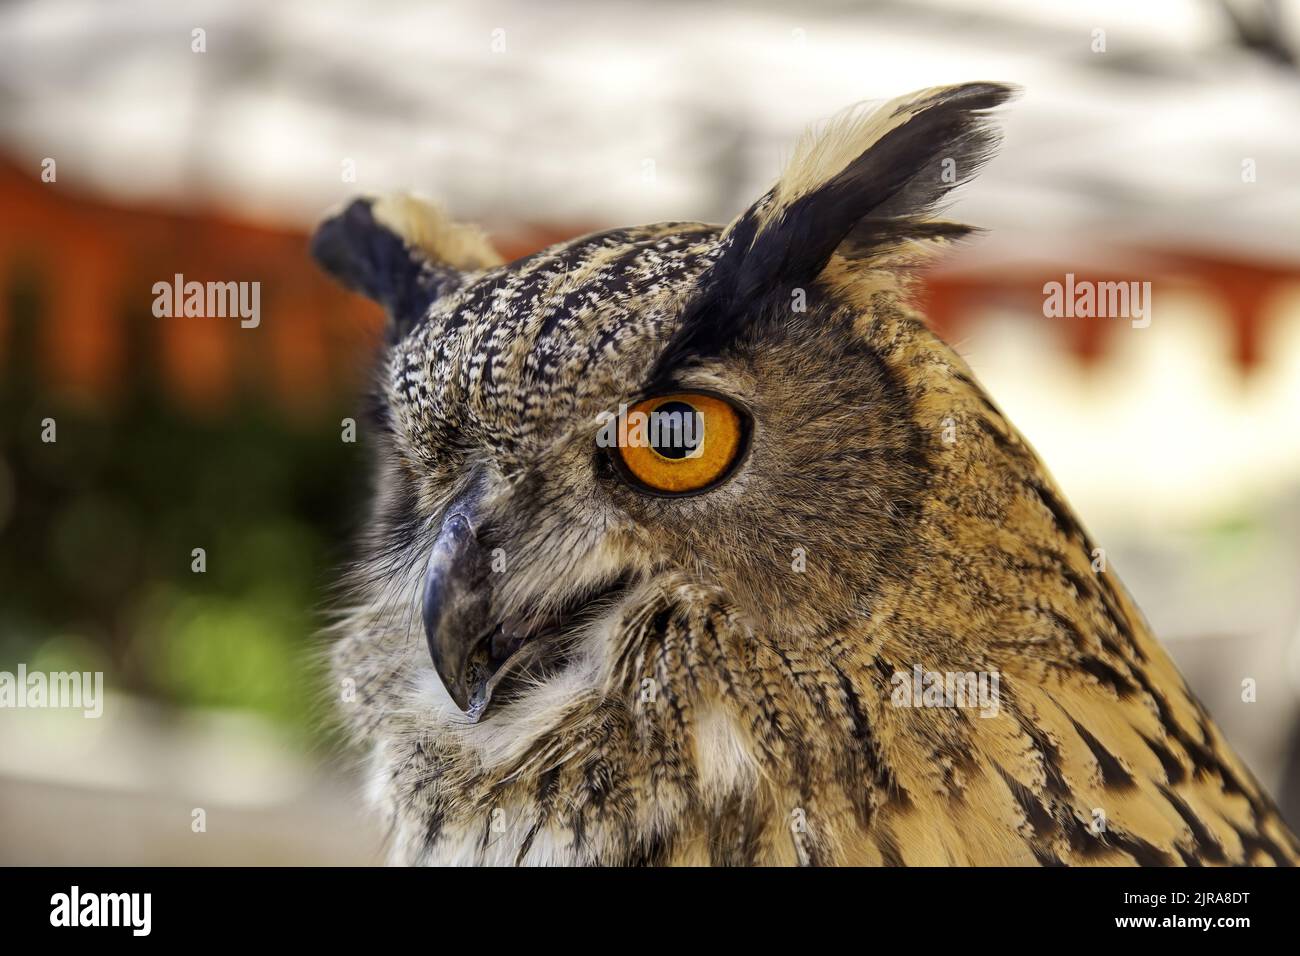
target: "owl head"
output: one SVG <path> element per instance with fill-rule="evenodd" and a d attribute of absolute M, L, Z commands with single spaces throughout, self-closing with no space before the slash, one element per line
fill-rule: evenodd
<path fill-rule="evenodd" d="M 726 227 L 679 221 L 600 232 L 504 264 L 479 231 L 450 222 L 435 206 L 413 198 L 358 200 L 318 228 L 312 252 L 334 277 L 384 306 L 390 318 L 374 399 L 379 484 L 336 660 L 340 674 L 358 681 L 357 722 L 379 745 L 387 788 L 408 798 L 426 786 L 459 807 L 479 784 L 600 747 L 607 756 L 621 733 L 658 733 L 716 692 L 723 699 L 742 658 L 759 646 L 797 660 L 828 661 L 887 605 L 897 614 L 929 600 L 915 584 L 942 548 L 926 508 L 949 491 L 936 484 L 944 423 L 983 398 L 967 392 L 965 367 L 905 305 L 909 277 L 931 250 L 970 231 L 935 214 L 949 190 L 970 178 L 995 147 L 988 114 L 1012 95 L 1007 86 L 980 83 L 921 91 L 873 109 L 855 109 L 803 138 L 778 182 Z M 633 774 L 630 753 L 624 766 L 609 758 L 614 776 Z"/>

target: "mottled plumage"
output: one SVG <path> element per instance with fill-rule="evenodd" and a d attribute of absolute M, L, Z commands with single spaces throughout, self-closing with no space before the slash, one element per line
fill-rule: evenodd
<path fill-rule="evenodd" d="M 502 265 L 482 238 L 417 200 L 360 201 L 320 228 L 314 251 L 332 273 L 386 305 L 393 319 L 377 392 L 378 497 L 336 646 L 335 675 L 357 691 L 342 707 L 370 753 L 374 802 L 391 822 L 393 859 L 411 863 L 558 864 L 1122 864 L 1295 863 L 1300 846 L 1178 674 L 1111 569 L 1094 571 L 1095 546 L 1030 448 L 978 385 L 964 362 L 907 305 L 907 275 L 937 243 L 967 231 L 932 217 L 947 190 L 970 177 L 994 145 L 986 114 L 1010 94 L 994 83 L 922 91 L 869 112 L 854 112 L 801 143 L 780 183 L 728 227 L 675 222 L 590 235 Z M 753 416 L 749 455 L 722 485 L 693 497 L 650 497 L 621 479 L 594 441 L 600 414 L 649 394 L 699 389 L 726 396 Z M 555 620 L 482 710 L 464 714 L 434 670 L 470 664 L 445 660 L 453 620 Z M 897 677 L 921 670 L 999 675 L 997 715 L 965 707 L 897 707 Z"/>

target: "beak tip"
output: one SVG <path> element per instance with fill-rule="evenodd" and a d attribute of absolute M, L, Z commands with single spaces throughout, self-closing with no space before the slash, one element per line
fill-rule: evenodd
<path fill-rule="evenodd" d="M 462 713 L 475 721 L 485 708 L 491 671 L 484 642 L 493 624 L 490 612 L 491 590 L 488 579 L 489 566 L 469 506 L 459 502 L 451 508 L 444 519 L 429 556 L 425 574 L 421 608 L 425 635 L 432 663 L 448 695 Z"/>
<path fill-rule="evenodd" d="M 448 694 L 459 710 L 463 713 L 468 713 L 470 709 L 470 705 L 469 696 L 466 689 L 455 682 L 456 686 L 446 686 Z"/>

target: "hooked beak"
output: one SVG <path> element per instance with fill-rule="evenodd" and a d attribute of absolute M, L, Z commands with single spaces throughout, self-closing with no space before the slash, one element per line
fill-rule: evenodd
<path fill-rule="evenodd" d="M 494 604 L 494 584 L 490 556 L 479 536 L 481 521 L 474 497 L 466 497 L 449 508 L 428 560 L 422 595 L 423 623 L 432 663 L 449 695 L 464 714 L 476 722 L 484 716 L 495 693 L 521 674 L 534 672 L 555 659 L 556 639 L 589 619 L 631 586 L 627 573 L 589 586 L 577 588 L 546 613 L 516 612 L 501 620 Z"/>
<path fill-rule="evenodd" d="M 491 589 L 488 582 L 490 563 L 480 546 L 475 527 L 468 512 L 453 509 L 445 519 L 430 556 L 425 576 L 422 601 L 423 621 L 432 662 L 447 692 L 464 713 L 481 712 L 487 700 L 475 698 L 493 675 L 485 645 L 495 626 L 491 613 Z"/>

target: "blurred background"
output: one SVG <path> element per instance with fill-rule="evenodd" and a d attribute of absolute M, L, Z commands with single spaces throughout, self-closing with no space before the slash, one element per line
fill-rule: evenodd
<path fill-rule="evenodd" d="M 0 4 L 0 669 L 104 671 L 109 698 L 98 721 L 69 710 L 0 710 L 0 863 L 379 863 L 381 836 L 360 810 L 351 756 L 328 723 L 332 690 L 318 665 L 329 584 L 362 517 L 367 477 L 364 444 L 340 440 L 342 418 L 357 415 L 382 316 L 317 276 L 304 247 L 311 225 L 330 207 L 355 194 L 417 189 L 441 199 L 458 218 L 483 222 L 508 258 L 592 229 L 667 219 L 729 220 L 769 186 L 800 129 L 852 103 L 948 82 L 998 78 L 1025 88 L 1006 116 L 1005 148 L 950 213 L 990 231 L 933 269 L 920 290 L 934 320 L 1040 452 L 1201 696 L 1293 823 L 1300 824 L 1300 12 L 1290 3 L 1173 0 L 1048 4 L 1024 0 L 775 3 L 412 2 L 48 0 Z M 1044 317 L 1043 284 L 1077 278 L 1152 282 L 1151 323 Z M 260 281 L 262 321 L 154 316 L 152 286 L 179 273 L 188 281 Z M 193 548 L 206 549 L 206 573 L 191 571 Z M 57 421 L 57 443 L 40 440 L 45 418 Z"/>

